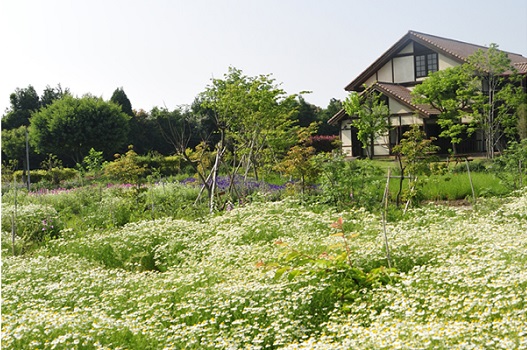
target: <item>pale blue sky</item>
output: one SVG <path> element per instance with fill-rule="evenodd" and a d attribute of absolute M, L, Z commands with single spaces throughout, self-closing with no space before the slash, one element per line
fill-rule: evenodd
<path fill-rule="evenodd" d="M 435 0 L 431 1 L 393 0 L 348 1 L 340 0 L 187 0 L 0 0 L 0 114 L 9 106 L 9 95 L 18 87 L 26 87 L 31 83 L 40 95 L 46 85 L 68 87 L 76 96 L 90 93 L 108 99 L 117 87 L 123 87 L 134 108 L 149 110 L 153 107 L 166 105 L 170 109 L 183 104 L 189 104 L 209 84 L 212 77 L 222 77 L 232 65 L 248 75 L 271 74 L 290 95 L 308 89 L 313 92 L 305 100 L 324 108 L 332 97 L 344 99 L 346 94 L 343 88 L 409 30 L 413 30 L 482 45 L 497 43 L 501 49 L 527 55 L 527 1 L 523 0 Z"/>

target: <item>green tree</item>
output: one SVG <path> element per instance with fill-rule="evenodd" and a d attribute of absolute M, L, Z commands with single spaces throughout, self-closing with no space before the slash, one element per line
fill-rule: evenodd
<path fill-rule="evenodd" d="M 297 122 L 300 127 L 309 127 L 312 123 L 317 121 L 317 116 L 320 110 L 320 108 L 316 106 L 305 101 L 305 99 L 300 95 L 297 102 L 298 106 L 297 108 L 298 112 L 294 118 Z"/>
<path fill-rule="evenodd" d="M 314 122 L 306 128 L 301 128 L 297 129 L 297 144 L 291 147 L 284 158 L 276 167 L 277 170 L 282 171 L 291 176 L 300 180 L 301 184 L 301 188 L 302 196 L 305 192 L 306 186 L 308 182 L 314 180 L 318 174 L 319 168 L 312 158 L 315 154 L 315 148 L 311 144 L 311 135 L 313 135 L 316 130 L 317 124 Z"/>
<path fill-rule="evenodd" d="M 375 138 L 388 132 L 389 128 L 389 108 L 383 100 L 382 95 L 372 90 L 367 89 L 364 93 L 360 94 L 355 92 L 351 92 L 343 103 L 345 111 L 352 119 L 352 125 L 357 128 L 357 136 L 366 151 L 369 158 L 373 158 L 373 151 Z"/>
<path fill-rule="evenodd" d="M 2 121 L 2 130 L 14 129 L 23 126 L 28 126 L 31 115 L 40 109 L 40 99 L 36 91 L 33 86 L 30 85 L 26 88 L 17 88 L 10 96 L 10 108 L 6 115 L 3 116 Z"/>
<path fill-rule="evenodd" d="M 527 102 L 524 102 L 518 107 L 517 112 L 517 127 L 519 139 L 522 140 L 527 139 Z"/>
<path fill-rule="evenodd" d="M 342 101 L 338 100 L 339 99 L 332 98 L 326 108 L 319 111 L 317 115 L 317 121 L 319 122 L 319 126 L 317 134 L 320 135 L 338 135 L 340 130 L 338 125 L 329 125 L 328 120 L 341 110 L 343 107 Z"/>
<path fill-rule="evenodd" d="M 71 94 L 68 88 L 64 89 L 62 87 L 59 83 L 57 87 L 53 88 L 48 85 L 44 90 L 42 95 L 40 98 L 40 108 L 42 108 L 46 107 L 51 104 L 56 100 L 60 99 L 66 95 L 71 95 Z"/>
<path fill-rule="evenodd" d="M 1 134 L 2 140 L 2 146 L 3 160 L 12 160 L 16 161 L 16 166 L 18 167 L 20 163 L 24 161 L 26 153 L 26 141 L 25 137 L 26 127 L 21 125 L 20 127 L 12 129 L 2 130 Z"/>
<path fill-rule="evenodd" d="M 408 199 L 414 199 L 417 192 L 418 175 L 428 175 L 430 171 L 430 163 L 433 159 L 433 155 L 440 147 L 433 145 L 434 138 L 427 139 L 425 132 L 420 129 L 419 125 L 414 124 L 408 131 L 404 133 L 404 137 L 399 144 L 394 147 L 392 151 L 396 156 L 400 167 L 400 177 L 399 190 L 397 196 L 397 205 L 401 204 L 400 203 L 404 179 L 407 172 L 410 176 L 411 183 L 409 186 L 409 192 Z"/>
<path fill-rule="evenodd" d="M 134 114 L 133 112 L 131 103 L 127 96 L 122 87 L 115 89 L 110 99 L 110 101 L 120 106 L 123 112 L 132 117 Z"/>
<path fill-rule="evenodd" d="M 506 52 L 499 50 L 497 44 L 492 44 L 485 50 L 481 49 L 469 57 L 467 67 L 472 71 L 474 76 L 480 79 L 482 88 L 474 98 L 473 108 L 473 122 L 475 126 L 483 129 L 485 134 L 487 157 L 494 158 L 495 148 L 501 148 L 505 143 L 504 136 L 516 137 L 518 133 L 517 127 L 518 121 L 515 111 L 525 100 L 525 94 L 519 82 L 519 77 Z"/>
<path fill-rule="evenodd" d="M 231 67 L 223 79 L 213 79 L 212 84 L 201 95 L 203 105 L 214 112 L 217 128 L 222 136 L 218 145 L 221 154 L 228 140 L 230 149 L 233 154 L 232 159 L 234 168 L 243 167 L 245 178 L 252 169 L 257 179 L 259 168 L 279 157 L 279 153 L 285 153 L 293 140 L 291 136 L 286 135 L 290 130 L 296 110 L 295 95 L 287 95 L 284 90 L 280 89 L 273 78 L 269 75 L 262 75 L 255 77 L 249 77 L 243 74 L 241 70 Z"/>
<path fill-rule="evenodd" d="M 418 104 L 429 104 L 440 112 L 437 121 L 442 130 L 440 137 L 449 138 L 455 155 L 457 152 L 456 145 L 460 143 L 463 139 L 463 135 L 467 128 L 467 124 L 462 124 L 462 117 L 467 116 L 470 112 L 470 107 L 473 102 L 473 99 L 479 88 L 476 80 L 472 78 L 468 69 L 464 66 L 457 66 L 438 71 L 430 74 L 428 78 L 414 88 L 412 92 L 414 102 Z"/>
<path fill-rule="evenodd" d="M 173 153 L 173 149 L 169 143 L 167 143 L 163 137 L 156 118 L 156 112 L 159 110 L 156 106 L 150 113 L 143 110 L 135 111 L 133 116 L 129 119 L 129 133 L 128 144 L 133 144 L 135 151 L 139 154 L 145 154 L 151 152 L 157 152 L 164 155 L 169 155 Z"/>
<path fill-rule="evenodd" d="M 61 99 L 54 102 L 31 117 L 30 140 L 38 153 L 51 153 L 63 158 L 70 158 L 76 163 L 80 163 L 92 147 L 103 152 L 106 158 L 118 151 L 125 143 L 127 139 L 129 117 L 121 111 L 120 107 L 113 103 L 104 101 L 100 98 L 88 95 L 81 98 L 66 95 Z"/>

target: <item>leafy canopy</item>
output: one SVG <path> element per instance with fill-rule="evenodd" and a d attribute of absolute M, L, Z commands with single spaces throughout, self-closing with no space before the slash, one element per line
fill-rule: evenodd
<path fill-rule="evenodd" d="M 343 104 L 345 110 L 348 115 L 352 117 L 352 124 L 357 130 L 357 137 L 362 144 L 370 159 L 373 155 L 373 142 L 376 137 L 388 131 L 389 127 L 389 116 L 390 112 L 388 107 L 383 100 L 382 95 L 368 88 L 364 93 L 360 94 L 353 92 L 347 97 Z M 367 148 L 369 144 L 371 147 Z"/>
<path fill-rule="evenodd" d="M 79 164 L 92 148 L 102 151 L 107 157 L 125 144 L 127 138 L 129 117 L 123 113 L 118 105 L 105 101 L 100 98 L 88 95 L 81 98 L 77 98 L 67 95 L 41 110 L 31 118 L 30 133 L 30 141 L 38 153 L 51 153 L 63 158 L 71 158 Z"/>

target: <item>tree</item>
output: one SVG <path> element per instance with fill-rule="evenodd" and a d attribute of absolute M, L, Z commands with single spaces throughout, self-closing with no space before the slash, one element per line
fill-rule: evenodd
<path fill-rule="evenodd" d="M 3 160 L 7 159 L 11 160 L 15 160 L 18 168 L 19 163 L 24 161 L 26 154 L 26 145 L 25 138 L 26 126 L 21 126 L 14 129 L 2 130 L 1 139 L 2 137 L 2 146 Z"/>
<path fill-rule="evenodd" d="M 123 112 L 132 117 L 134 114 L 133 112 L 131 103 L 127 96 L 122 87 L 115 89 L 110 99 L 110 101 L 120 106 Z"/>
<path fill-rule="evenodd" d="M 518 118 L 517 124 L 518 136 L 520 140 L 522 140 L 527 139 L 527 102 L 524 102 L 518 107 L 517 112 L 517 120 Z"/>
<path fill-rule="evenodd" d="M 478 84 L 471 76 L 469 70 L 464 66 L 457 66 L 438 71 L 430 74 L 428 78 L 414 88 L 412 92 L 414 102 L 418 104 L 429 104 L 440 112 L 437 121 L 442 130 L 439 136 L 449 138 L 455 155 L 457 152 L 456 145 L 460 143 L 463 139 L 463 134 L 467 128 L 467 124 L 462 124 L 462 117 L 470 114 L 470 107 L 473 102 L 473 98 L 478 89 Z"/>
<path fill-rule="evenodd" d="M 42 96 L 40 98 L 40 108 L 42 108 L 46 107 L 51 104 L 56 100 L 60 99 L 66 95 L 71 95 L 71 94 L 68 88 L 64 89 L 62 87 L 59 83 L 57 87 L 53 88 L 48 85 L 46 87 L 43 92 Z"/>
<path fill-rule="evenodd" d="M 304 195 L 307 181 L 314 179 L 318 175 L 319 168 L 312 158 L 315 154 L 315 149 L 311 144 L 311 136 L 315 131 L 317 126 L 315 121 L 307 127 L 297 129 L 297 144 L 291 147 L 284 158 L 276 167 L 277 170 L 282 171 L 289 175 L 300 179 L 301 183 L 301 191 Z"/>
<path fill-rule="evenodd" d="M 515 137 L 518 131 L 517 126 L 518 120 L 515 111 L 526 100 L 521 84 L 517 84 L 519 77 L 506 52 L 499 50 L 497 44 L 491 44 L 487 50 L 479 50 L 468 58 L 467 66 L 475 77 L 480 78 L 482 89 L 474 96 L 473 111 L 473 123 L 484 130 L 485 135 L 487 158 L 494 158 L 495 148 L 502 148 L 504 136 Z"/>
<path fill-rule="evenodd" d="M 316 106 L 305 101 L 305 99 L 300 95 L 298 98 L 298 106 L 297 108 L 298 112 L 295 117 L 295 119 L 300 127 L 309 127 L 312 123 L 317 121 L 317 115 L 319 112 L 320 108 Z"/>
<path fill-rule="evenodd" d="M 351 92 L 343 103 L 346 113 L 352 117 L 352 125 L 357 128 L 357 138 L 362 144 L 365 149 L 370 160 L 373 156 L 373 151 L 375 138 L 384 134 L 389 131 L 389 108 L 383 100 L 382 95 L 370 89 L 366 89 L 362 94 Z"/>
<path fill-rule="evenodd" d="M 330 125 L 327 121 L 331 118 L 343 108 L 342 102 L 338 99 L 332 98 L 328 105 L 325 109 L 321 109 L 317 115 L 317 121 L 320 123 L 317 134 L 320 135 L 338 135 L 340 130 L 338 125 Z"/>
<path fill-rule="evenodd" d="M 399 189 L 396 202 L 398 206 L 400 202 L 405 173 L 409 173 L 414 184 L 409 185 L 409 188 L 417 189 L 417 176 L 429 173 L 430 169 L 429 165 L 432 160 L 432 156 L 440 147 L 433 145 L 434 138 L 426 139 L 426 135 L 417 124 L 413 124 L 410 129 L 404 133 L 404 137 L 401 141 L 400 144 L 395 146 L 392 151 L 396 155 L 400 168 L 400 178 Z M 410 193 L 409 198 L 412 198 L 415 193 Z"/>
<path fill-rule="evenodd" d="M 105 101 L 100 98 L 88 95 L 81 98 L 76 98 L 70 95 L 66 95 L 61 99 L 54 102 L 31 117 L 30 134 L 30 141 L 38 153 L 51 153 L 63 158 L 69 158 L 79 164 L 92 148 L 102 151 L 107 159 L 122 147 L 127 139 L 129 117 L 123 113 L 118 105 Z"/>
<path fill-rule="evenodd" d="M 228 140 L 232 157 L 234 170 L 242 165 L 246 178 L 250 170 L 254 170 L 254 176 L 258 179 L 258 169 L 278 156 L 280 152 L 284 153 L 293 142 L 292 135 L 286 136 L 293 122 L 292 117 L 296 114 L 295 95 L 286 95 L 285 91 L 279 88 L 274 79 L 269 75 L 262 75 L 255 77 L 245 76 L 242 71 L 231 67 L 223 79 L 213 79 L 212 83 L 201 96 L 203 106 L 210 109 L 214 112 L 217 127 L 221 136 L 220 140 L 219 149 L 225 148 Z"/>
<path fill-rule="evenodd" d="M 23 89 L 17 88 L 10 96 L 10 102 L 11 106 L 9 111 L 2 119 L 2 130 L 14 129 L 23 126 L 28 126 L 31 115 L 40 108 L 40 100 L 38 95 L 33 86 L 29 85 L 28 87 Z"/>

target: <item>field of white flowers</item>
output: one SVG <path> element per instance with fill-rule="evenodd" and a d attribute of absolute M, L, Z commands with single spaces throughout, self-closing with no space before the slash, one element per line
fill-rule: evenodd
<path fill-rule="evenodd" d="M 329 224 L 343 216 L 346 231 L 360 233 L 350 244 L 354 264 L 366 270 L 386 264 L 381 217 L 359 210 L 338 213 L 334 211 L 305 207 L 294 201 L 256 203 L 218 215 L 194 221 L 163 219 L 133 223 L 115 230 L 63 231 L 61 236 L 30 255 L 11 257 L 4 249 L 2 260 L 2 349 L 406 349 L 527 349 L 527 195 L 526 191 L 506 199 L 488 199 L 469 209 L 430 205 L 409 211 L 403 220 L 387 225 L 387 232 L 393 260 L 400 275 L 392 284 L 357 291 L 355 301 L 344 310 L 339 301 L 330 297 L 331 282 L 305 273 L 290 280 L 285 276 L 274 278 L 275 271 L 264 267 L 271 262 L 280 262 L 285 247 L 312 254 L 322 254 L 337 241 Z"/>

